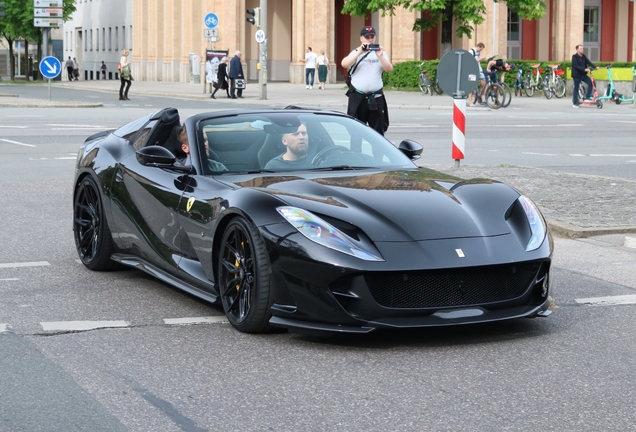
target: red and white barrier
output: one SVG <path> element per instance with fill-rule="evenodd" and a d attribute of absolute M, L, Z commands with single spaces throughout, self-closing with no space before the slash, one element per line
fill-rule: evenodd
<path fill-rule="evenodd" d="M 457 165 L 459 165 L 459 161 L 465 157 L 465 136 L 466 114 L 466 99 L 454 99 L 453 125 L 452 142 L 452 156 L 455 160 Z"/>

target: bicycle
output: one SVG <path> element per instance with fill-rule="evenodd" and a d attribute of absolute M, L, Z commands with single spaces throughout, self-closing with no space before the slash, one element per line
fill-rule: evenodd
<path fill-rule="evenodd" d="M 487 106 L 492 109 L 498 109 L 505 105 L 504 104 L 506 95 L 504 88 L 498 83 L 491 81 L 490 76 L 486 73 L 486 81 L 485 88 L 481 89 L 479 84 L 472 93 L 472 100 L 475 101 L 482 99 Z"/>
<path fill-rule="evenodd" d="M 531 98 L 534 94 L 536 88 L 537 91 L 542 91 L 543 87 L 543 81 L 544 81 L 542 76 L 543 70 L 540 66 L 540 64 L 535 64 L 530 67 L 535 70 L 527 77 L 525 89 L 526 95 Z"/>
<path fill-rule="evenodd" d="M 418 76 L 418 85 L 420 89 L 423 94 L 433 94 L 432 83 L 431 79 L 430 74 L 424 67 L 428 62 L 423 62 L 419 65 L 420 73 Z"/>
<path fill-rule="evenodd" d="M 525 85 L 525 81 L 526 81 L 523 75 L 523 68 L 520 64 L 520 66 L 518 66 L 517 73 L 515 77 L 513 85 L 514 89 L 515 96 L 519 97 L 523 96 Z"/>
<path fill-rule="evenodd" d="M 551 70 L 549 74 L 544 78 L 543 89 L 544 94 L 547 99 L 551 99 L 553 95 L 559 98 L 563 98 L 566 92 L 566 88 L 565 83 L 561 76 L 564 72 L 559 68 L 561 64 L 555 64 L 553 65 L 547 65 Z"/>

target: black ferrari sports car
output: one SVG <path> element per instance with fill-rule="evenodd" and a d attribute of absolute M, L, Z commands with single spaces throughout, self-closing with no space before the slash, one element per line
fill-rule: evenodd
<path fill-rule="evenodd" d="M 550 315 L 550 269 L 553 245 L 548 226 L 534 202 L 515 189 L 497 181 L 479 178 L 464 180 L 415 165 L 423 147 L 408 139 L 396 145 L 355 119 L 339 113 L 290 107 L 281 109 L 212 112 L 191 116 L 182 125 L 178 111 L 169 107 L 113 130 L 89 136 L 79 150 L 74 181 L 73 226 L 76 247 L 81 261 L 91 270 L 107 270 L 118 264 L 138 268 L 175 287 L 210 302 L 220 301 L 230 323 L 242 332 L 264 332 L 283 327 L 291 330 L 364 333 L 375 329 L 454 325 Z"/>

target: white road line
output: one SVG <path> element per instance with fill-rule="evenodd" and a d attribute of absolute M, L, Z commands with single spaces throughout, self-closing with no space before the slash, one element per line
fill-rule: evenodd
<path fill-rule="evenodd" d="M 8 324 L 0 324 L 0 333 L 3 333 L 8 331 Z"/>
<path fill-rule="evenodd" d="M 610 122 L 623 123 L 625 123 L 636 124 L 636 121 L 626 121 L 614 120 L 610 120 Z"/>
<path fill-rule="evenodd" d="M 620 296 L 598 297 L 578 299 L 575 299 L 576 303 L 600 306 L 617 305 L 632 304 L 636 304 L 636 295 L 622 295 Z"/>
<path fill-rule="evenodd" d="M 0 279 L 0 281 L 16 281 L 20 279 L 18 278 L 3 278 L 5 279 Z"/>
<path fill-rule="evenodd" d="M 53 159 L 57 160 L 74 160 L 78 158 L 75 157 L 58 157 Z"/>
<path fill-rule="evenodd" d="M 67 127 L 71 127 L 88 128 L 107 128 L 107 126 L 95 125 L 88 125 L 68 124 L 47 124 L 47 126 Z"/>
<path fill-rule="evenodd" d="M 0 128 L 13 129 L 25 129 L 28 127 L 26 126 L 0 126 Z"/>
<path fill-rule="evenodd" d="M 569 156 L 579 157 L 583 157 L 586 155 L 582 154 L 569 154 Z"/>
<path fill-rule="evenodd" d="M 0 263 L 0 268 L 9 268 L 28 267 L 44 266 L 48 266 L 51 264 L 50 263 L 46 261 L 43 261 L 39 262 L 34 262 L 12 263 Z"/>
<path fill-rule="evenodd" d="M 105 328 L 125 328 L 130 325 L 125 321 L 72 321 L 50 322 L 41 322 L 40 324 L 44 331 L 84 331 Z"/>
<path fill-rule="evenodd" d="M 590 154 L 590 156 L 595 157 L 636 157 L 636 154 Z"/>
<path fill-rule="evenodd" d="M 36 147 L 36 145 L 27 144 L 15 141 L 4 139 L 0 139 L 0 141 L 1 141 L 12 144 L 29 147 Z"/>
<path fill-rule="evenodd" d="M 636 237 L 625 237 L 624 244 L 625 247 L 634 248 L 636 248 Z"/>
<path fill-rule="evenodd" d="M 228 323 L 227 317 L 223 316 L 210 316 L 206 317 L 199 317 L 181 318 L 163 319 L 165 325 L 184 325 L 197 324 L 220 323 Z"/>

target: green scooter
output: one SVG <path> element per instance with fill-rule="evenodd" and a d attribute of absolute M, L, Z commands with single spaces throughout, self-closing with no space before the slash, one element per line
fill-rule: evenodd
<path fill-rule="evenodd" d="M 611 69 L 614 64 L 610 64 L 606 65 L 609 82 L 609 84 L 604 95 L 597 99 L 604 100 L 608 100 L 612 101 L 618 105 L 624 102 L 634 102 L 634 95 L 636 92 L 636 66 L 632 67 L 632 74 L 633 78 L 632 85 L 632 94 L 631 98 L 627 98 L 622 94 L 618 93 L 615 89 L 613 81 Z"/>

